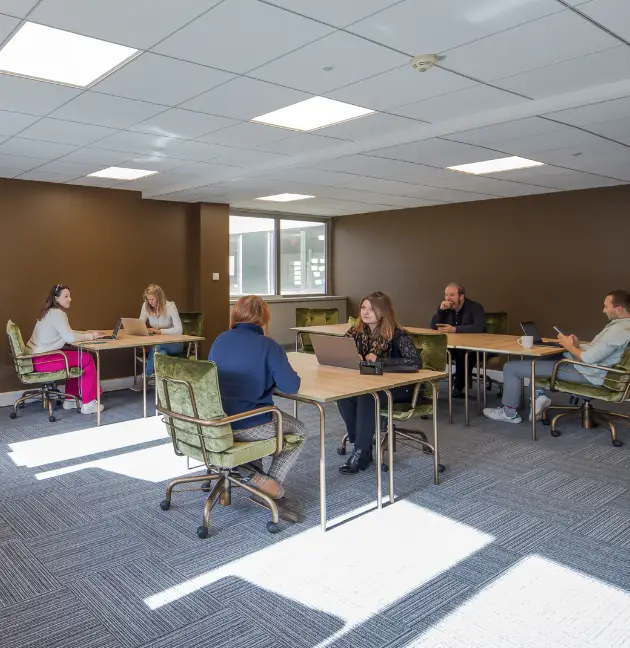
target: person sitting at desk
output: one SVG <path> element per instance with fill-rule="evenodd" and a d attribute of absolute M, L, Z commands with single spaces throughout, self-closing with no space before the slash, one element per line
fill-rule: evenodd
<path fill-rule="evenodd" d="M 91 354 L 85 351 L 63 349 L 65 345 L 97 339 L 105 335 L 100 331 L 77 332 L 71 329 L 66 311 L 69 309 L 72 301 L 69 286 L 58 284 L 50 289 L 44 306 L 40 312 L 31 337 L 26 346 L 29 354 L 43 354 L 53 351 L 61 351 L 66 358 L 68 368 L 81 367 L 83 371 L 81 377 L 68 379 L 66 383 L 66 393 L 81 398 L 81 414 L 97 413 L 97 376 L 95 364 Z M 56 353 L 33 358 L 34 372 L 52 372 L 66 370 L 66 362 Z M 63 405 L 64 409 L 68 410 L 78 407 L 75 399 L 65 399 Z M 100 411 L 105 409 L 101 403 Z"/>
<path fill-rule="evenodd" d="M 622 290 L 613 290 L 605 297 L 603 313 L 608 317 L 609 322 L 599 334 L 588 344 L 584 344 L 574 335 L 558 335 L 558 341 L 567 352 L 547 360 L 537 360 L 535 367 L 535 374 L 540 377 L 551 377 L 556 363 L 563 358 L 569 358 L 587 364 L 611 367 L 619 363 L 630 340 L 630 292 Z M 521 379 L 531 377 L 531 360 L 508 361 L 503 367 L 504 381 L 502 407 L 483 409 L 484 415 L 492 420 L 513 423 L 521 423 L 522 419 L 517 410 L 520 405 L 521 395 Z M 557 374 L 557 379 L 571 382 L 585 384 L 602 385 L 606 371 L 577 365 L 566 365 L 566 368 L 560 369 Z M 536 390 L 536 415 L 539 419 L 543 409 L 552 402 L 542 390 Z M 532 413 L 530 408 L 529 420 L 531 421 Z"/>
<path fill-rule="evenodd" d="M 244 296 L 237 301 L 232 310 L 230 329 L 217 337 L 210 350 L 209 359 L 216 363 L 222 402 L 226 414 L 230 416 L 272 405 L 274 388 L 291 395 L 297 393 L 301 383 L 300 377 L 290 365 L 286 352 L 276 341 L 265 335 L 270 321 L 269 307 L 263 299 L 257 296 Z M 284 450 L 280 455 L 272 457 L 271 465 L 265 475 L 261 459 L 249 464 L 254 471 L 250 482 L 275 500 L 281 518 L 293 522 L 299 521 L 299 517 L 285 497 L 283 484 L 298 458 L 303 447 L 302 443 Z M 276 437 L 276 426 L 269 412 L 255 417 L 231 423 L 235 441 L 253 441 Z M 306 437 L 308 431 L 299 420 L 283 412 L 283 433 Z M 255 500 L 266 506 L 263 500 Z"/>
<path fill-rule="evenodd" d="M 466 292 L 464 286 L 455 282 L 450 282 L 445 289 L 445 296 L 437 311 L 433 316 L 431 322 L 431 328 L 444 333 L 484 333 L 486 329 L 485 311 L 482 305 L 472 300 L 466 298 Z M 456 398 L 463 398 L 466 378 L 465 373 L 465 350 L 452 350 L 452 358 L 456 366 L 452 395 Z M 469 357 L 469 384 L 476 361 Z"/>
<path fill-rule="evenodd" d="M 421 360 L 413 341 L 397 322 L 391 298 L 378 290 L 368 295 L 361 300 L 359 312 L 355 323 L 345 336 L 354 338 L 359 353 L 362 359 L 368 361 L 382 360 L 386 367 L 405 366 L 421 369 Z M 342 474 L 353 474 L 366 469 L 372 459 L 372 445 L 375 429 L 374 398 L 369 394 L 342 399 L 338 401 L 338 408 L 346 426 L 349 440 L 354 444 L 354 449 L 349 459 L 339 469 Z M 391 390 L 394 402 L 411 402 L 413 387 L 405 386 Z M 380 394 L 382 404 L 386 406 L 385 394 Z"/>
<path fill-rule="evenodd" d="M 164 292 L 159 285 L 151 284 L 145 290 L 143 296 L 143 303 L 141 308 L 140 319 L 146 322 L 150 333 L 164 335 L 181 335 L 183 331 L 182 323 L 175 303 L 167 300 Z M 145 372 L 148 377 L 154 373 L 154 355 L 156 350 L 161 353 L 173 356 L 183 353 L 184 344 L 180 342 L 169 344 L 159 344 L 148 349 Z"/>

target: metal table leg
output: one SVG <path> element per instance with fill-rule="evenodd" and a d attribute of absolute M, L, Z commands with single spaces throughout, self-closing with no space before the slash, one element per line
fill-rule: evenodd
<path fill-rule="evenodd" d="M 381 446 L 380 423 L 380 400 L 377 392 L 370 392 L 374 400 L 375 412 L 375 430 L 376 438 L 377 470 L 377 508 L 382 509 L 382 457 Z M 390 456 L 390 470 L 392 461 Z M 389 429 L 388 433 L 392 431 Z"/>
<path fill-rule="evenodd" d="M 432 381 L 432 392 L 433 414 L 434 452 L 434 484 L 439 486 L 439 472 L 438 468 L 439 462 L 438 435 L 437 406 L 437 396 L 438 384 Z"/>
<path fill-rule="evenodd" d="M 198 360 L 198 354 L 199 342 L 197 341 L 195 341 L 195 360 Z"/>
<path fill-rule="evenodd" d="M 296 334 L 295 351 L 298 352 L 300 351 L 300 346 L 301 334 L 302 333 L 298 332 Z"/>
<path fill-rule="evenodd" d="M 395 439 L 393 415 L 393 397 L 390 390 L 386 390 L 385 392 L 388 402 L 388 431 L 391 431 L 388 437 L 388 447 L 389 469 L 388 478 L 389 476 L 389 503 L 391 504 L 395 503 L 394 482 L 394 461 Z"/>
<path fill-rule="evenodd" d="M 478 414 L 481 414 L 481 370 L 480 353 L 478 350 L 476 353 L 476 363 L 477 385 L 477 406 Z"/>
<path fill-rule="evenodd" d="M 487 406 L 487 352 L 484 351 L 483 354 L 483 407 L 486 408 Z"/>
<path fill-rule="evenodd" d="M 100 426 L 101 422 L 101 389 L 100 366 L 100 354 L 98 350 L 95 350 L 96 356 L 97 387 L 97 426 Z"/>
<path fill-rule="evenodd" d="M 449 423 L 452 424 L 453 422 L 452 407 L 452 356 L 451 352 L 447 348 L 447 355 L 448 377 L 448 403 L 449 419 Z"/>
<path fill-rule="evenodd" d="M 146 357 L 146 347 L 142 345 L 143 361 L 143 415 L 145 419 L 147 416 L 147 386 L 146 365 L 147 360 Z"/>
<path fill-rule="evenodd" d="M 532 358 L 531 373 L 530 381 L 531 393 L 532 431 L 532 440 L 535 441 L 537 440 L 537 431 L 536 426 L 537 424 L 535 408 L 536 397 L 535 376 L 535 370 L 536 358 Z"/>
<path fill-rule="evenodd" d="M 465 356 L 465 426 L 468 427 L 469 425 L 469 396 L 468 392 L 469 388 L 469 375 L 468 370 L 469 364 L 469 360 L 468 356 L 469 354 L 468 350 L 464 350 Z"/>

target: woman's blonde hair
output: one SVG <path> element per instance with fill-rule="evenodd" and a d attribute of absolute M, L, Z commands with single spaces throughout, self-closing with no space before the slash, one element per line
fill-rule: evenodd
<path fill-rule="evenodd" d="M 270 311 L 268 305 L 261 297 L 253 295 L 241 297 L 234 305 L 231 316 L 230 328 L 234 328 L 237 324 L 242 323 L 255 324 L 266 330 L 270 320 Z"/>
<path fill-rule="evenodd" d="M 380 291 L 376 291 L 369 294 L 361 300 L 357 317 L 353 329 L 359 332 L 363 331 L 365 324 L 362 319 L 361 314 L 361 309 L 365 301 L 369 301 L 372 308 L 377 316 L 378 322 L 375 332 L 389 342 L 393 338 L 396 328 L 402 328 L 396 318 L 392 300 L 387 294 Z"/>
<path fill-rule="evenodd" d="M 166 313 L 166 295 L 160 286 L 155 284 L 151 284 L 144 290 L 143 296 L 146 312 L 152 314 L 159 318 Z M 149 295 L 155 295 L 157 302 L 155 309 L 151 307 L 147 299 Z"/>

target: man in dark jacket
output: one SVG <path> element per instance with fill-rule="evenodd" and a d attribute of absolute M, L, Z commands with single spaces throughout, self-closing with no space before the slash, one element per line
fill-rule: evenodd
<path fill-rule="evenodd" d="M 431 328 L 446 333 L 484 333 L 486 329 L 485 311 L 482 305 L 467 298 L 465 288 L 460 284 L 453 282 L 447 285 L 445 289 L 445 297 L 431 321 Z M 456 370 L 453 388 L 453 397 L 460 398 L 464 397 L 465 377 L 465 350 L 452 350 L 452 357 L 456 365 Z M 472 370 L 475 365 L 476 358 L 473 354 L 469 359 L 469 373 L 472 374 Z"/>

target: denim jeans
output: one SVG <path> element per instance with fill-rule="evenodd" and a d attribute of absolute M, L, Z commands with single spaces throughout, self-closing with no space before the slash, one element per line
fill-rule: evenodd
<path fill-rule="evenodd" d="M 154 373 L 154 357 L 155 351 L 157 348 L 157 351 L 171 356 L 183 353 L 184 349 L 184 343 L 173 343 L 171 344 L 160 344 L 148 349 L 146 365 L 146 375 L 149 376 Z"/>

